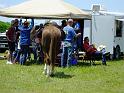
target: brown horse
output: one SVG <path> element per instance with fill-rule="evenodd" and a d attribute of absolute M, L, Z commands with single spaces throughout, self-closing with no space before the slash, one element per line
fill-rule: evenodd
<path fill-rule="evenodd" d="M 54 65 L 56 61 L 57 54 L 58 54 L 61 42 L 61 31 L 56 27 L 51 24 L 49 24 L 45 26 L 42 33 L 42 40 L 41 41 L 43 49 L 44 55 L 44 63 L 45 61 L 44 74 L 48 76 L 49 76 L 53 75 L 54 71 Z"/>

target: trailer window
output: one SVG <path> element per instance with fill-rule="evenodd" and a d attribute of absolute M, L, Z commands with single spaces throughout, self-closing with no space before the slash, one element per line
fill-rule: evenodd
<path fill-rule="evenodd" d="M 116 20 L 116 37 L 122 37 L 122 24 L 123 26 L 122 22 L 123 21 Z"/>

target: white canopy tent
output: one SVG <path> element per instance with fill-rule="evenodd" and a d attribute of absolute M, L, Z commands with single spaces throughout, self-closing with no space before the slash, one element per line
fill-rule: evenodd
<path fill-rule="evenodd" d="M 89 18 L 90 16 L 91 15 L 86 12 L 75 7 L 70 4 L 67 3 L 62 0 L 27 0 L 27 1 L 18 5 L 13 6 L 8 8 L 2 9 L 0 10 L 0 14 L 1 16 L 12 17 L 27 17 L 42 18 Z"/>

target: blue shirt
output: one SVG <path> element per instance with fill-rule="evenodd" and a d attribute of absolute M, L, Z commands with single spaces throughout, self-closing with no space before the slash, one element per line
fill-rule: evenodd
<path fill-rule="evenodd" d="M 21 19 L 19 23 L 20 37 L 20 45 L 30 45 L 30 33 L 34 25 L 34 20 L 32 18 L 31 23 L 32 24 L 28 27 L 23 26 L 22 24 L 22 20 Z"/>
<path fill-rule="evenodd" d="M 63 32 L 64 31 L 66 36 L 65 37 L 65 41 L 67 41 L 71 43 L 73 42 L 74 38 L 76 35 L 75 31 L 74 31 L 73 27 L 69 26 L 68 24 L 67 26 L 63 28 Z"/>
<path fill-rule="evenodd" d="M 76 23 L 74 27 L 75 30 L 79 30 L 80 28 L 80 24 L 78 23 Z"/>

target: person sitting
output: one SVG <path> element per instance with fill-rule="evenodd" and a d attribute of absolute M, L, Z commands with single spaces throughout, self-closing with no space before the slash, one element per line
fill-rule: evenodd
<path fill-rule="evenodd" d="M 90 38 L 86 37 L 84 39 L 83 47 L 85 51 L 88 56 L 98 57 L 98 56 L 102 55 L 102 64 L 105 65 L 106 65 L 106 62 L 105 51 L 99 51 L 95 48 L 93 44 L 91 46 L 89 43 L 89 39 Z"/>

